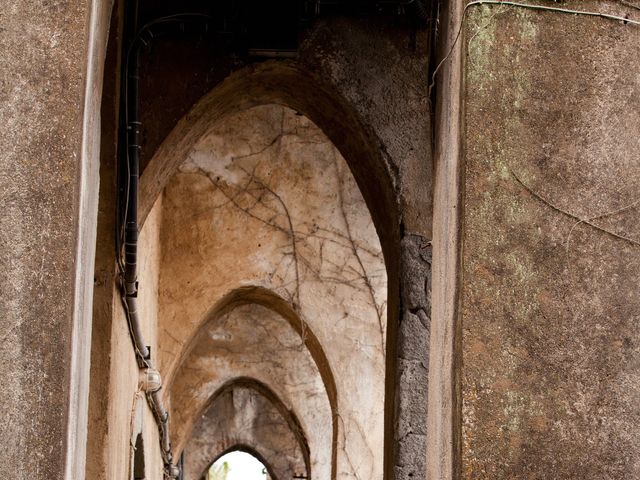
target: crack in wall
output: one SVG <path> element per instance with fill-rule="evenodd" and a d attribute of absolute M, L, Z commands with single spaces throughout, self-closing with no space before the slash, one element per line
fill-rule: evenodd
<path fill-rule="evenodd" d="M 376 261 L 383 264 L 382 253 L 355 239 L 345 206 L 345 176 L 351 173 L 341 168 L 342 159 L 332 145 L 331 150 L 337 183 L 337 203 L 345 232 L 293 217 L 285 199 L 257 172 L 265 160 L 264 155 L 268 153 L 277 157 L 282 154 L 282 142 L 285 137 L 299 135 L 299 128 L 285 130 L 283 109 L 281 116 L 279 130 L 263 147 L 245 154 L 232 156 L 226 168 L 233 167 L 234 173 L 225 178 L 192 162 L 189 166 L 181 168 L 183 172 L 205 176 L 226 200 L 211 207 L 213 211 L 231 205 L 250 218 L 283 234 L 288 239 L 289 249 L 282 249 L 282 256 L 269 276 L 270 280 L 278 277 L 281 286 L 286 288 L 288 299 L 298 313 L 302 313 L 301 286 L 303 279 L 303 269 L 319 281 L 343 285 L 366 293 L 375 312 L 380 336 L 380 353 L 385 354 L 386 300 L 378 301 L 371 275 L 367 270 L 362 254 L 368 254 L 367 262 Z M 352 256 L 342 255 L 342 262 L 338 262 L 325 255 L 327 242 L 334 248 L 347 249 Z M 327 145 L 329 141 L 314 141 L 300 140 L 292 143 L 300 145 Z M 250 169 L 242 165 L 237 160 L 255 160 Z M 294 278 L 286 281 L 292 270 Z"/>
<path fill-rule="evenodd" d="M 307 119 L 281 107 L 267 106 L 249 110 L 214 128 L 198 143 L 165 191 L 164 213 L 167 277 L 165 298 L 178 298 L 172 287 L 177 280 L 169 268 L 187 277 L 198 306 L 164 305 L 165 318 L 181 319 L 182 332 L 172 331 L 172 336 L 180 340 L 211 307 L 204 298 L 216 298 L 239 285 L 252 285 L 272 290 L 290 305 L 301 321 L 302 334 L 285 340 L 269 327 L 248 317 L 243 321 L 254 322 L 250 334 L 241 345 L 222 315 L 203 331 L 189 355 L 190 369 L 183 362 L 172 386 L 172 405 L 176 413 L 178 439 L 186 438 L 194 414 L 220 382 L 239 369 L 250 375 L 278 376 L 276 387 L 286 393 L 285 403 L 305 410 L 299 414 L 314 442 L 319 478 L 329 478 L 319 473 L 333 466 L 323 455 L 335 452 L 338 467 L 359 478 L 377 478 L 382 469 L 384 418 L 384 395 L 387 292 L 386 270 L 379 240 L 366 203 L 345 161 L 324 134 Z M 307 406 L 318 402 L 316 389 L 326 388 L 321 377 L 304 378 L 294 372 L 300 366 L 290 358 L 306 350 L 307 324 L 327 356 L 328 368 L 339 374 L 328 416 L 320 418 L 318 408 L 311 413 Z M 330 420 L 337 410 L 347 425 L 342 430 Z M 343 446 L 331 451 L 332 435 Z M 180 345 L 168 338 L 165 346 L 172 350 Z M 329 446 L 317 447 L 321 437 L 329 441 Z M 195 212 L 192 221 L 186 221 L 190 212 Z"/>

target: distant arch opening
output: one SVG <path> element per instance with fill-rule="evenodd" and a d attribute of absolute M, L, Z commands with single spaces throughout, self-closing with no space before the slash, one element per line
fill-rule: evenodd
<path fill-rule="evenodd" d="M 223 386 L 214 396 L 211 403 L 200 416 L 193 432 L 183 451 L 183 474 L 185 480 L 195 480 L 207 475 L 210 469 L 211 459 L 220 456 L 222 452 L 228 452 L 242 445 L 241 451 L 246 451 L 257 457 L 268 469 L 272 478 L 288 479 L 297 478 L 310 478 L 309 448 L 302 427 L 297 418 L 267 386 L 249 378 L 238 378 Z"/>
<path fill-rule="evenodd" d="M 207 470 L 202 480 L 276 480 L 276 477 L 271 473 L 269 468 L 264 463 L 256 454 L 250 452 L 243 448 L 239 447 L 221 455 L 217 460 L 215 460 Z"/>

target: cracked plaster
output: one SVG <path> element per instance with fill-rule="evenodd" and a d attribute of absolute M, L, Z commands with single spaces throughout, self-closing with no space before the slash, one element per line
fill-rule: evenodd
<path fill-rule="evenodd" d="M 285 107 L 266 105 L 228 116 L 201 139 L 164 191 L 160 232 L 162 256 L 160 267 L 159 346 L 160 364 L 170 385 L 177 368 L 215 302 L 236 288 L 252 285 L 267 288 L 284 298 L 320 341 L 337 382 L 337 477 L 378 478 L 382 477 L 386 311 L 386 273 L 379 241 L 364 200 L 343 158 L 320 130 L 305 117 Z M 171 405 L 176 417 L 184 419 L 197 413 L 171 395 Z M 297 412 L 303 425 L 308 421 L 301 412 Z M 332 424 L 332 418 L 324 418 L 325 426 Z M 310 440 L 316 432 L 305 431 Z"/>

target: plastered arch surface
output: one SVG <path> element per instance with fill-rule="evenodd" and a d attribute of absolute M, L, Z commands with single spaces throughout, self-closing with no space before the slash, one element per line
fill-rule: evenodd
<path fill-rule="evenodd" d="M 397 173 L 384 152 L 386 148 L 345 99 L 328 83 L 294 62 L 282 61 L 268 61 L 246 67 L 231 75 L 198 102 L 177 124 L 153 156 L 140 179 L 140 194 L 139 222 L 142 226 L 159 195 L 199 141 L 216 125 L 228 116 L 257 106 L 272 104 L 281 105 L 302 113 L 320 128 L 347 161 L 372 215 L 382 245 L 389 272 L 397 268 L 395 257 L 398 251 L 400 215 L 397 197 Z"/>
<path fill-rule="evenodd" d="M 184 470 L 185 480 L 199 480 L 210 466 L 213 459 L 218 458 L 226 452 L 240 449 L 258 453 L 274 479 L 311 478 L 309 452 L 307 442 L 298 419 L 292 411 L 265 385 L 250 378 L 238 378 L 227 383 L 216 392 L 210 404 L 200 417 L 184 450 Z"/>
<path fill-rule="evenodd" d="M 239 285 L 250 285 L 275 293 L 314 335 L 330 371 L 341 373 L 334 377 L 334 391 L 323 382 L 328 398 L 336 398 L 330 418 L 324 421 L 333 428 L 332 447 L 322 452 L 335 451 L 331 464 L 332 475 L 339 471 L 367 478 L 382 477 L 385 404 L 390 395 L 385 390 L 385 371 L 388 367 L 387 346 L 387 273 L 377 230 L 359 185 L 341 153 L 320 128 L 301 113 L 280 105 L 271 104 L 240 110 L 211 125 L 192 146 L 164 188 L 161 214 L 158 347 L 160 368 L 171 386 L 168 397 L 177 426 L 173 442 L 181 448 L 193 423 L 194 405 L 203 404 L 213 391 L 196 393 L 195 384 L 175 387 L 184 375 L 176 370 L 195 349 L 213 306 Z M 313 438 L 318 433 L 305 425 L 314 459 Z M 303 426 L 312 418 L 298 412 Z M 388 216 L 389 209 L 376 211 L 378 216 Z"/>
<path fill-rule="evenodd" d="M 283 406 L 280 410 L 290 412 L 290 416 L 301 419 L 296 421 L 311 451 L 311 468 L 324 478 L 329 478 L 335 455 L 333 426 L 334 408 L 328 397 L 325 381 L 303 339 L 292 323 L 297 323 L 306 336 L 313 336 L 312 332 L 293 318 L 287 319 L 278 313 L 277 299 L 263 291 L 250 289 L 244 298 L 239 297 L 243 292 L 231 294 L 236 299 L 218 310 L 198 333 L 169 388 L 173 426 L 173 440 L 177 452 L 182 451 L 185 445 L 198 431 L 197 426 L 222 390 L 238 381 L 237 377 L 253 379 L 252 386 L 261 385 L 260 392 Z M 325 367 L 325 378 L 331 390 L 332 375 Z M 227 431 L 230 441 L 234 439 L 232 431 Z M 253 295 L 260 303 L 251 302 Z"/>

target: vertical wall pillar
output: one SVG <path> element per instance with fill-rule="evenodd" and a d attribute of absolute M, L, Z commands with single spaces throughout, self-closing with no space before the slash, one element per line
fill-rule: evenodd
<path fill-rule="evenodd" d="M 462 373 L 459 386 L 463 400 L 461 479 L 549 478 L 612 479 L 640 478 L 640 296 L 640 241 L 638 192 L 640 185 L 640 76 L 640 25 L 593 15 L 600 12 L 640 21 L 640 12 L 629 3 L 583 0 L 550 5 L 561 10 L 534 10 L 520 6 L 480 5 L 468 7 L 464 25 L 464 109 L 463 253 L 461 259 Z M 566 9 L 584 12 L 567 14 Z"/>
<path fill-rule="evenodd" d="M 69 1 L 47 5 L 34 2 L 17 2 L 3 11 L 0 50 L 0 117 L 4 121 L 0 139 L 0 248 L 0 372 L 3 384 L 0 408 L 1 451 L 0 468 L 16 479 L 83 478 L 83 437 L 86 433 L 86 413 L 91 315 L 91 298 L 97 193 L 97 139 L 100 133 L 97 119 L 102 73 L 104 12 L 109 9 L 108 2 Z"/>
<path fill-rule="evenodd" d="M 462 43 L 459 33 L 464 13 L 463 1 L 453 0 L 446 3 L 442 13 L 442 34 L 438 58 L 443 60 L 438 74 L 435 116 L 433 251 L 432 325 L 430 342 L 428 414 L 427 461 L 427 479 L 432 480 L 451 480 L 459 477 L 460 427 L 460 398 L 457 362 L 459 361 L 460 325 L 459 317 L 460 285 L 459 273 L 461 248 L 460 235 L 461 218 L 462 134 Z"/>

